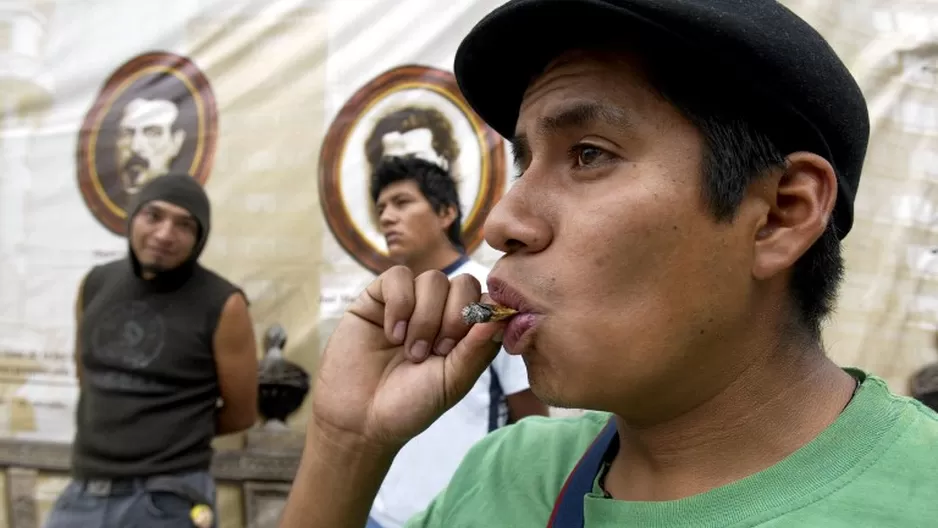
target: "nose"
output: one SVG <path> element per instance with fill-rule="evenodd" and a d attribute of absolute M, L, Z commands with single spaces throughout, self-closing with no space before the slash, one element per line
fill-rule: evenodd
<path fill-rule="evenodd" d="M 159 223 L 153 233 L 154 237 L 161 243 L 169 243 L 172 241 L 173 231 L 173 226 L 171 222 L 164 221 Z"/>
<path fill-rule="evenodd" d="M 398 222 L 398 215 L 392 211 L 392 207 L 386 207 L 379 215 L 378 219 L 379 221 L 379 226 L 381 229 L 385 229 L 389 228 L 394 225 Z"/>
<path fill-rule="evenodd" d="M 543 202 L 547 199 L 546 194 L 532 187 L 532 180 L 525 177 L 518 181 L 496 205 L 487 217 L 484 227 L 486 241 L 490 246 L 507 254 L 520 253 L 536 253 L 542 251 L 551 244 L 553 234 L 551 226 L 543 212 L 547 210 Z"/>
<path fill-rule="evenodd" d="M 136 153 L 140 153 L 143 152 L 145 139 L 144 134 L 139 130 L 134 130 L 132 137 L 131 144 L 131 150 Z"/>

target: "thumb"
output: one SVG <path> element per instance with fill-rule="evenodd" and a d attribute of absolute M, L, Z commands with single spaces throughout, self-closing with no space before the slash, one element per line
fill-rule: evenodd
<path fill-rule="evenodd" d="M 446 401 L 446 408 L 453 406 L 465 396 L 481 375 L 496 357 L 501 347 L 501 338 L 506 322 L 493 322 L 474 325 L 466 335 L 445 358 L 444 369 L 444 386 Z"/>

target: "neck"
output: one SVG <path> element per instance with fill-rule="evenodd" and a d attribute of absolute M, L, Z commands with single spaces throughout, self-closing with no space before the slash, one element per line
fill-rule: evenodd
<path fill-rule="evenodd" d="M 179 287 L 187 281 L 192 274 L 197 265 L 194 261 L 185 263 L 182 265 L 169 270 L 158 272 L 148 269 L 143 269 L 133 252 L 131 251 L 128 256 L 131 271 L 147 286 L 145 287 L 157 291 L 170 291 Z"/>
<path fill-rule="evenodd" d="M 460 258 L 463 255 L 455 249 L 452 245 L 446 242 L 444 246 L 436 250 L 409 260 L 405 265 L 412 271 L 415 276 L 430 270 L 442 270 Z"/>
<path fill-rule="evenodd" d="M 855 387 L 854 379 L 826 357 L 818 344 L 806 350 L 789 347 L 753 362 L 711 398 L 691 410 L 664 422 L 646 426 L 637 426 L 617 417 L 621 447 L 613 460 L 605 482 L 607 492 L 619 500 L 663 501 L 688 497 L 734 482 L 772 466 L 808 443 L 835 421 L 851 398 Z"/>

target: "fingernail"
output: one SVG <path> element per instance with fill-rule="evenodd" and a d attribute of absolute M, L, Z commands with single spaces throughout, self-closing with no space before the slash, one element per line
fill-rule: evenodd
<path fill-rule="evenodd" d="M 403 342 L 406 336 L 407 323 L 404 321 L 400 321 L 393 326 L 392 336 L 397 343 Z"/>
<path fill-rule="evenodd" d="M 427 342 L 423 340 L 420 340 L 413 343 L 410 350 L 410 353 L 413 359 L 417 361 L 421 361 L 425 359 L 428 355 L 429 351 L 429 347 Z"/>
<path fill-rule="evenodd" d="M 436 347 L 436 353 L 441 356 L 444 356 L 451 352 L 455 346 L 455 341 L 450 338 L 445 338 L 438 343 Z"/>
<path fill-rule="evenodd" d="M 493 342 L 498 343 L 502 343 L 504 336 L 504 331 L 505 330 L 501 329 L 495 333 L 491 339 Z"/>

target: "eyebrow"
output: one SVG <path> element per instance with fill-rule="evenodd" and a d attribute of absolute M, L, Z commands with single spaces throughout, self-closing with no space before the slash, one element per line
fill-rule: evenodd
<path fill-rule="evenodd" d="M 180 213 L 178 214 L 170 210 L 155 204 L 147 204 L 147 210 L 154 212 L 158 212 L 167 216 L 169 216 L 177 220 L 192 221 L 196 221 L 194 216 L 190 213 Z"/>
<path fill-rule="evenodd" d="M 401 199 L 402 198 L 408 198 L 412 197 L 412 194 L 406 191 L 402 190 L 397 190 L 386 196 L 376 201 L 375 205 L 378 206 L 385 205 L 386 203 Z"/>
<path fill-rule="evenodd" d="M 598 102 L 574 102 L 562 107 L 551 115 L 542 117 L 538 120 L 537 129 L 539 134 L 547 135 L 565 131 L 576 128 L 581 128 L 599 123 L 619 129 L 628 129 L 634 126 L 628 115 L 619 108 Z M 515 164 L 519 169 L 521 164 L 530 154 L 530 143 L 526 134 L 519 133 L 509 140 Z"/>

